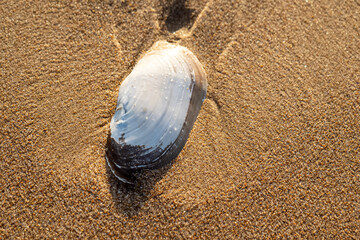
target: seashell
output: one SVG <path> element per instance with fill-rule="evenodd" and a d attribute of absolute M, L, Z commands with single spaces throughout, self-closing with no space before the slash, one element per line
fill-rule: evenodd
<path fill-rule="evenodd" d="M 204 70 L 201 64 L 194 54 L 186 48 L 162 41 L 155 44 L 151 51 L 140 59 L 132 71 L 120 86 L 115 113 L 110 124 L 110 134 L 108 139 L 106 155 L 108 166 L 115 176 L 120 180 L 127 183 L 133 183 L 135 179 L 135 174 L 143 169 L 154 169 L 159 168 L 169 163 L 176 158 L 184 146 L 206 96 L 207 83 Z"/>

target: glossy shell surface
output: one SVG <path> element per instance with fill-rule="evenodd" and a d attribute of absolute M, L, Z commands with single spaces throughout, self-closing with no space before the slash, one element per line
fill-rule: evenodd
<path fill-rule="evenodd" d="M 106 155 L 108 164 L 111 170 L 117 178 L 124 182 L 130 183 L 134 182 L 134 174 L 142 169 L 158 168 L 168 163 L 178 155 L 185 144 L 206 95 L 207 84 L 204 69 L 196 57 L 187 48 L 163 42 L 159 42 L 142 58 L 138 62 L 132 71 L 120 86 L 116 110 L 110 124 L 110 134 L 108 139 Z"/>

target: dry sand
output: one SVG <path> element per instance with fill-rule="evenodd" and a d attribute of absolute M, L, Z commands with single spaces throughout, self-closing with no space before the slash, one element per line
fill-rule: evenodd
<path fill-rule="evenodd" d="M 121 0 L 117 1 L 0 1 L 0 82 L 1 86 L 0 151 L 0 238 L 120 238 L 220 239 L 284 237 L 325 238 L 360 238 L 360 17 L 360 1 L 303 1 L 218 0 L 202 1 L 146 0 L 137 1 Z M 109 172 L 105 164 L 104 149 L 120 83 L 131 71 L 138 58 L 160 39 L 175 42 L 191 49 L 203 64 L 208 76 L 208 95 L 186 145 L 172 167 L 159 175 L 145 177 L 142 184 L 130 189 L 117 182 Z"/>

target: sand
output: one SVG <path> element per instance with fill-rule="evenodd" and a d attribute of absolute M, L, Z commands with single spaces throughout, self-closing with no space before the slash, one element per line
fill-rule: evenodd
<path fill-rule="evenodd" d="M 0 126 L 0 239 L 76 238 L 159 239 L 225 239 L 281 237 L 290 238 L 360 238 L 360 30 L 360 1 L 261 1 L 191 0 L 185 1 L 147 0 L 131 1 L 0 1 L 0 107 L 1 111 Z M 142 55 L 158 40 L 165 40 L 190 48 L 203 64 L 208 76 L 208 94 L 185 147 L 172 166 L 160 173 L 145 173 L 142 183 L 130 189 L 114 179 L 105 164 L 104 151 L 111 117 L 114 112 L 119 85 Z"/>

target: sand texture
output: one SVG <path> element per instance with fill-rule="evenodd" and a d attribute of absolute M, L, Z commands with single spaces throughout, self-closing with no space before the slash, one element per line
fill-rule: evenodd
<path fill-rule="evenodd" d="M 28 1 L 5 1 L 0 1 L 0 173 L 0 239 L 78 238 L 157 239 L 232 239 L 281 237 L 297 238 L 360 239 L 360 2 L 329 0 L 274 1 L 256 0 L 206 0 Z M 138 185 L 130 189 L 114 179 L 105 163 L 105 146 L 120 84 L 143 54 L 158 40 L 166 40 L 189 48 L 199 59 L 207 73 L 208 83 L 207 97 L 185 147 L 172 166 L 160 171 L 146 172 Z"/>

